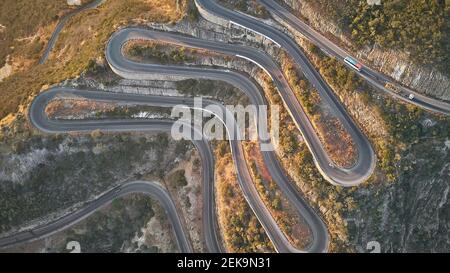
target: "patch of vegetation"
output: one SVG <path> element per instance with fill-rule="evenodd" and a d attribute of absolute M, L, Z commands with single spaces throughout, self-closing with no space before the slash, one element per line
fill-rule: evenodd
<path fill-rule="evenodd" d="M 101 210 L 89 217 L 83 222 L 65 232 L 66 237 L 65 242 L 75 241 L 79 242 L 83 253 L 112 253 L 123 252 L 129 248 L 134 252 L 158 252 L 158 248 L 146 243 L 139 247 L 136 242 L 130 242 L 136 236 L 142 236 L 141 228 L 145 228 L 146 225 L 155 214 L 155 208 L 159 204 L 146 196 L 136 194 L 126 198 L 115 199 L 109 208 Z M 58 252 L 67 252 L 65 243 Z M 160 207 L 157 210 L 163 211 Z"/>
<path fill-rule="evenodd" d="M 234 169 L 233 162 L 229 146 L 227 141 L 217 141 L 215 147 L 216 169 L 217 204 L 219 216 L 219 221 L 223 235 L 224 240 L 228 251 L 241 253 L 252 252 L 274 252 L 273 247 L 259 222 L 248 205 L 238 184 Z"/>
<path fill-rule="evenodd" d="M 176 81 L 176 87 L 179 92 L 184 95 L 194 97 L 202 96 L 206 96 L 211 97 L 230 105 L 236 105 L 240 104 L 245 106 L 249 103 L 249 99 L 243 92 L 231 85 L 225 82 L 220 81 L 208 80 L 186 79 L 188 80 Z"/>
<path fill-rule="evenodd" d="M 187 182 L 185 175 L 185 170 L 183 169 L 175 171 L 173 174 L 172 173 L 169 177 L 169 182 L 173 187 L 177 188 L 181 188 L 187 186 L 188 183 Z"/>
<path fill-rule="evenodd" d="M 193 148 L 193 145 L 191 141 L 187 140 L 181 140 L 179 141 L 178 141 L 175 147 L 175 154 L 179 155 L 183 155 L 192 148 Z M 201 164 L 200 159 L 197 158 L 195 159 L 199 161 L 193 163 L 194 167 L 195 167 L 196 164 L 198 168 Z"/>
<path fill-rule="evenodd" d="M 356 162 L 357 152 L 353 140 L 350 135 L 344 127 L 341 121 L 334 115 L 330 111 L 321 101 L 318 91 L 313 88 L 287 54 L 284 51 L 281 55 L 282 68 L 290 85 L 316 130 L 320 139 L 328 154 L 335 164 L 339 166 L 350 167 Z M 291 144 L 294 138 L 288 136 L 284 140 Z M 312 49 L 317 52 L 314 47 Z"/>
<path fill-rule="evenodd" d="M 133 59 L 138 59 L 139 61 L 152 62 L 156 62 L 164 64 L 182 64 L 188 62 L 192 62 L 194 59 L 191 54 L 187 53 L 185 47 L 167 45 L 154 42 L 133 42 L 126 46 L 126 50 L 127 54 Z"/>
<path fill-rule="evenodd" d="M 287 79 L 295 94 L 308 114 L 311 116 L 315 115 L 318 111 L 317 95 L 317 91 L 315 91 L 305 77 L 301 74 L 299 72 L 292 61 L 288 60 L 290 59 L 284 51 L 282 54 L 282 67 Z"/>
<path fill-rule="evenodd" d="M 160 115 L 164 118 L 169 118 L 171 113 L 171 109 L 167 107 L 147 106 L 127 105 L 125 106 L 121 106 L 115 107 L 111 110 L 96 112 L 96 116 L 99 118 L 109 117 L 107 118 L 136 118 L 143 113 L 147 113 L 151 115 Z M 144 116 L 141 118 L 145 118 Z"/>
<path fill-rule="evenodd" d="M 259 149 L 256 143 L 244 142 L 244 150 L 251 176 L 254 181 L 256 188 L 263 201 L 268 208 L 280 228 L 291 243 L 293 245 L 299 249 L 305 249 L 311 241 L 312 237 L 308 226 L 297 212 L 297 211 L 289 201 L 283 194 L 276 183 L 270 176 L 263 161 L 262 156 L 257 149 Z"/>
<path fill-rule="evenodd" d="M 431 65 L 438 68 L 447 75 L 450 70 L 448 59 L 450 52 L 448 45 L 450 41 L 450 31 L 447 24 L 450 14 L 450 8 L 447 1 L 439 0 L 424 1 L 420 0 L 405 1 L 391 0 L 383 0 L 380 5 L 369 5 L 367 1 L 351 0 L 330 1 L 326 0 L 307 0 L 325 15 L 334 20 L 352 39 L 357 46 L 377 44 L 385 48 L 396 48 L 410 53 L 411 58 L 419 64 Z"/>
<path fill-rule="evenodd" d="M 291 118 L 285 107 L 281 98 L 273 81 L 266 78 L 263 84 L 266 95 L 271 105 L 275 105 L 279 107 L 280 124 L 284 124 L 280 128 L 280 144 L 283 155 L 294 154 L 300 142 L 299 137 L 298 130 Z"/>
<path fill-rule="evenodd" d="M 192 22 L 196 22 L 200 18 L 200 14 L 193 0 L 192 0 L 188 2 L 187 16 L 190 21 Z"/>
<path fill-rule="evenodd" d="M 320 72 L 326 79 L 331 84 L 339 88 L 339 93 L 343 93 L 345 95 L 350 95 L 358 90 L 362 90 L 362 88 L 366 87 L 364 82 L 361 78 L 357 76 L 355 72 L 349 69 L 344 65 L 340 62 L 333 58 L 323 55 L 319 55 L 323 57 L 320 58 L 321 61 L 318 64 Z"/>
<path fill-rule="evenodd" d="M 120 79 L 121 79 L 118 75 L 114 73 L 103 58 L 99 59 L 98 57 L 97 59 L 90 59 L 87 66 L 85 71 L 82 73 L 82 77 L 90 80 L 92 79 L 106 86 L 110 86 L 117 85 Z"/>
<path fill-rule="evenodd" d="M 247 13 L 253 16 L 265 19 L 270 18 L 270 13 L 266 10 L 264 6 L 263 6 L 255 0 L 219 0 L 222 6 L 223 5 L 232 9 Z"/>

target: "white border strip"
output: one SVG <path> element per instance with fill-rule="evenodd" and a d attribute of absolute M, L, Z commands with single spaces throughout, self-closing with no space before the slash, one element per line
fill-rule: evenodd
<path fill-rule="evenodd" d="M 274 43 L 279 47 L 281 48 L 281 45 L 277 42 L 271 38 L 255 30 L 242 25 L 231 20 L 230 19 L 230 23 L 238 26 L 248 30 L 256 33 L 266 38 Z"/>
<path fill-rule="evenodd" d="M 253 60 L 250 58 L 237 54 L 236 56 L 235 54 L 236 57 L 244 59 L 251 62 L 255 64 L 267 73 L 272 80 L 273 81 L 274 79 L 267 69 L 257 62 Z"/>

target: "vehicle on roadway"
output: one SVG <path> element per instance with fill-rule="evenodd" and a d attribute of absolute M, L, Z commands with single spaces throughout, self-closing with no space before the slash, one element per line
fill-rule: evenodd
<path fill-rule="evenodd" d="M 344 62 L 348 64 L 351 67 L 359 72 L 360 72 L 362 68 L 362 64 L 357 61 L 351 57 L 345 57 L 344 60 Z"/>
<path fill-rule="evenodd" d="M 401 91 L 393 84 L 389 82 L 388 81 L 385 85 L 385 89 L 386 88 L 394 92 L 394 93 L 401 94 Z M 415 95 L 411 93 L 409 94 L 404 94 L 403 96 L 408 98 L 409 100 L 413 100 L 415 97 Z"/>

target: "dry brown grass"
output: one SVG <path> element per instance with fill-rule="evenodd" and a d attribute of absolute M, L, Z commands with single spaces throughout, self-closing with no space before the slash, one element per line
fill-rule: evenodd
<path fill-rule="evenodd" d="M 86 68 L 90 60 L 103 56 L 106 43 L 112 33 L 120 27 L 135 22 L 173 22 L 182 18 L 185 13 L 186 1 L 182 1 L 180 11 L 175 11 L 175 0 L 109 0 L 97 9 L 83 12 L 71 19 L 61 34 L 49 59 L 44 65 L 37 65 L 42 52 L 43 47 L 35 54 L 27 54 L 28 50 L 20 51 L 11 55 L 14 59 L 29 63 L 27 66 L 0 82 L 0 120 L 9 114 L 18 112 L 20 104 L 27 105 L 38 92 L 49 85 L 58 83 L 66 79 L 76 77 Z M 24 37 L 40 29 L 47 40 L 50 35 L 57 20 L 43 20 L 31 31 L 22 30 L 17 33 L 23 33 L 15 37 Z M 33 9 L 34 5 L 28 5 L 22 9 Z M 28 24 L 20 25 L 16 28 L 28 28 Z M 21 1 L 26 5 L 34 1 Z M 34 43 L 28 43 L 30 47 Z"/>
<path fill-rule="evenodd" d="M 112 103 L 100 102 L 91 101 L 87 100 L 77 100 L 57 99 L 53 99 L 47 106 L 45 110 L 47 116 L 51 119 L 58 118 L 63 119 L 67 119 L 77 117 L 83 118 L 84 117 L 90 115 L 95 112 L 113 110 L 116 105 Z"/>
<path fill-rule="evenodd" d="M 0 33 L 0 66 L 2 66 L 8 55 L 18 56 L 26 53 L 27 46 L 35 41 L 42 35 L 43 41 L 51 31 L 50 28 L 54 25 L 63 14 L 75 8 L 67 5 L 66 1 L 60 0 L 2 0 L 0 3 L 0 23 L 3 27 Z M 47 29 L 42 33 L 40 29 Z"/>
<path fill-rule="evenodd" d="M 312 242 L 312 235 L 308 226 L 289 201 L 284 197 L 277 184 L 273 180 L 263 160 L 261 152 L 256 142 L 244 142 L 244 149 L 247 165 L 257 189 L 262 199 L 277 223 L 292 245 L 293 245 L 299 249 L 304 249 Z M 279 199 L 281 208 L 275 208 L 273 202 Z"/>
<path fill-rule="evenodd" d="M 273 247 L 260 224 L 248 205 L 238 184 L 233 160 L 230 152 L 228 149 L 228 142 L 222 141 L 215 150 L 215 156 L 216 162 L 215 166 L 216 190 L 216 199 L 218 219 L 227 252 L 264 252 L 273 251 Z"/>
<path fill-rule="evenodd" d="M 357 154 L 357 150 L 351 137 L 349 133 L 345 129 L 342 124 L 337 118 L 324 114 L 320 115 L 317 115 L 313 117 L 314 126 L 317 131 L 322 142 L 325 146 L 326 150 L 335 164 L 342 167 L 349 167 L 353 166 L 356 162 L 358 157 Z"/>
<path fill-rule="evenodd" d="M 177 63 L 183 64 L 190 63 L 209 57 L 220 58 L 226 59 L 231 57 L 216 52 L 200 49 L 188 47 L 175 43 L 169 43 L 152 40 L 134 40 L 127 42 L 123 49 L 125 55 L 129 58 L 136 61 L 143 62 L 168 63 L 174 64 Z"/>

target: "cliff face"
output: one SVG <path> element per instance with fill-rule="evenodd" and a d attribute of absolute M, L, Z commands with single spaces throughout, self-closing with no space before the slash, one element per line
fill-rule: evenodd
<path fill-rule="evenodd" d="M 411 146 L 404 156 L 399 165 L 400 172 L 399 181 L 386 188 L 373 185 L 367 190 L 363 189 L 358 190 L 358 200 L 362 205 L 356 214 L 354 220 L 356 225 L 352 233 L 352 239 L 359 251 L 366 251 L 366 243 L 374 240 L 380 243 L 382 252 L 448 252 L 450 248 L 450 200 L 448 196 L 450 188 L 449 176 L 450 172 L 449 156 L 450 140 L 429 140 Z"/>
<path fill-rule="evenodd" d="M 414 64 L 409 58 L 407 53 L 392 49 L 383 49 L 377 46 L 363 48 L 363 49 L 354 52 L 357 57 L 368 64 L 372 67 L 390 76 L 405 85 L 411 88 L 428 95 L 445 100 L 450 100 L 450 77 L 435 69 Z M 348 48 L 352 48 L 351 40 L 345 36 L 341 29 L 334 23 L 316 10 L 306 2 L 299 0 L 279 0 L 292 8 L 295 12 L 308 20 L 310 25 L 324 34 L 329 37 L 331 35 L 337 38 L 339 42 Z"/>

